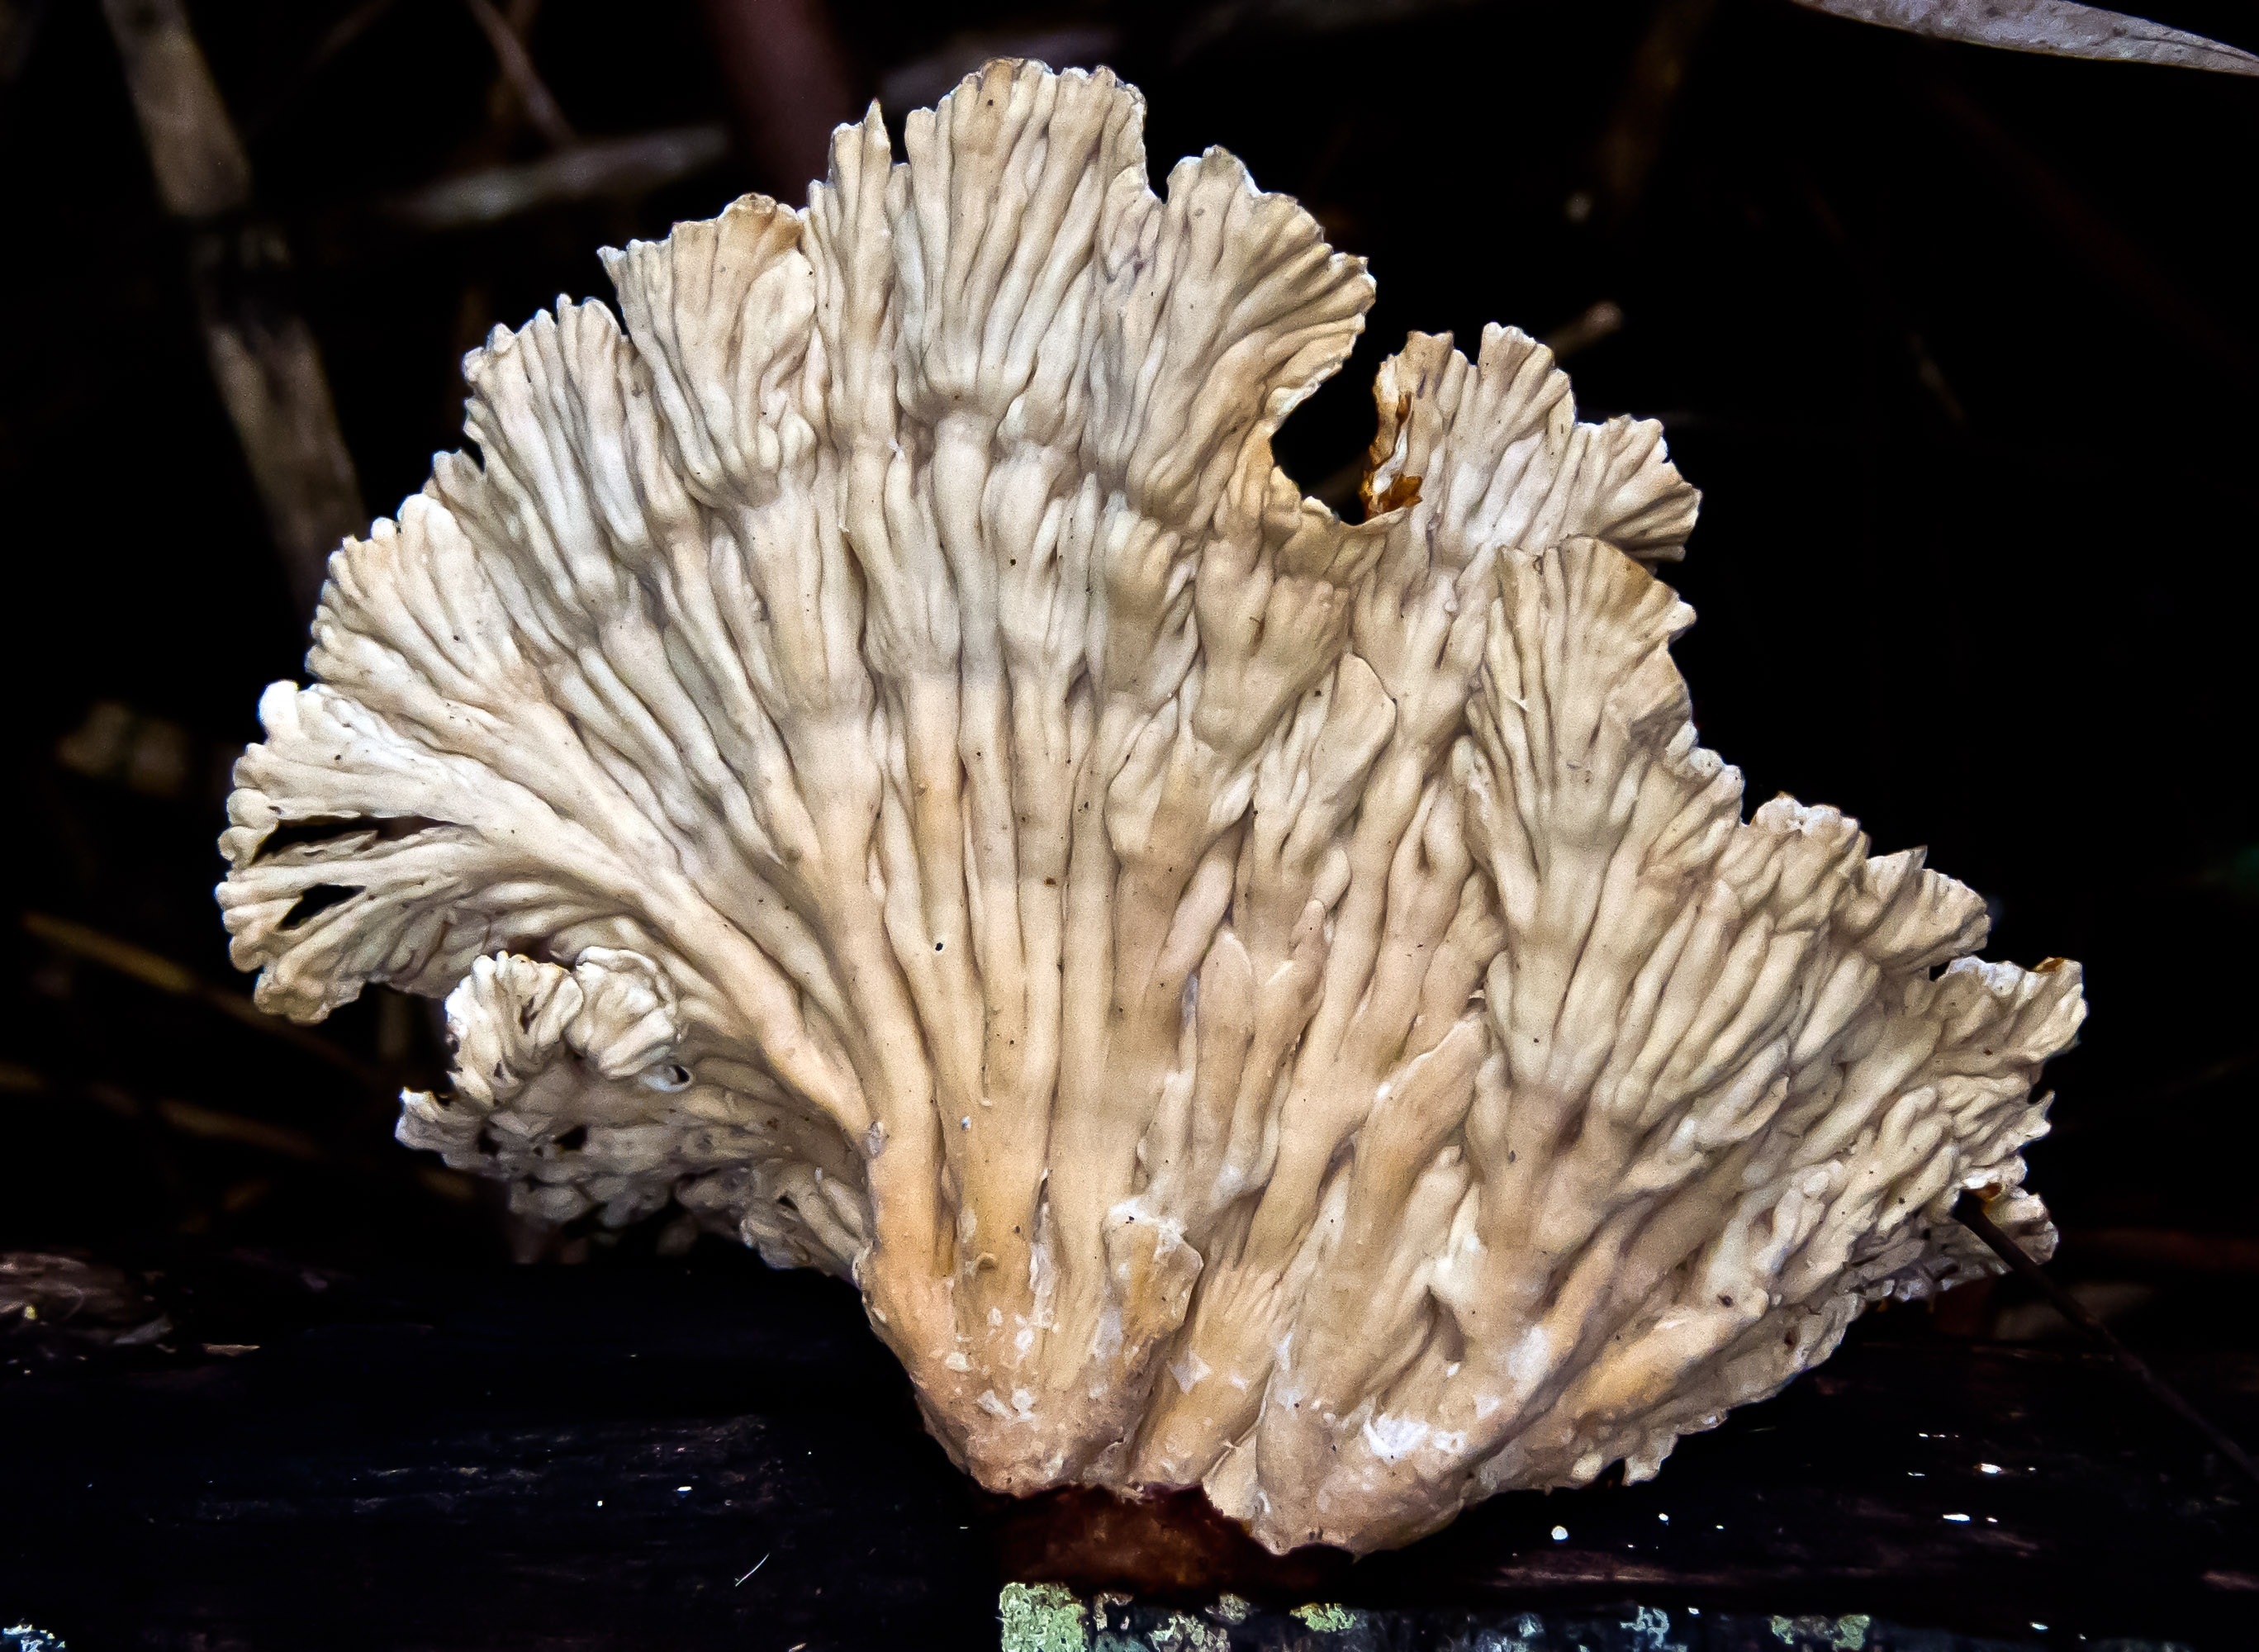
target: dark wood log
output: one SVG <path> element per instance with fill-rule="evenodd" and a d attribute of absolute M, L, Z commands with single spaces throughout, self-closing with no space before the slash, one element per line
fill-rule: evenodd
<path fill-rule="evenodd" d="M 87 1648 L 463 1648 L 994 1647 L 1000 1585 L 1052 1577 L 1085 1592 L 1136 1583 L 1153 1609 L 1207 1606 L 1229 1590 L 1265 1610 L 1225 1629 L 1243 1649 L 1291 1629 L 1310 1648 L 1447 1646 L 1485 1630 L 1497 1647 L 1733 1646 L 1744 1629 L 1869 1620 L 1868 1648 L 2093 1643 L 2120 1636 L 2240 1648 L 2259 1599 L 2259 1521 L 2250 1488 L 2105 1356 L 1967 1344 L 1935 1335 L 1919 1312 L 1880 1315 L 1822 1370 L 1682 1446 L 1652 1484 L 1494 1499 L 1424 1544 L 1359 1563 L 1322 1551 L 1254 1567 L 1217 1535 L 1177 1549 L 1174 1577 L 1139 1570 L 1117 1516 L 1088 1544 L 1089 1514 L 985 1498 L 960 1478 L 919 1426 L 907 1387 L 844 1286 L 700 1250 L 695 1266 L 534 1268 L 349 1281 L 243 1260 L 152 1285 L 179 1328 L 160 1347 L 109 1349 L 19 1327 L 0 1372 L 0 1613 Z M 2259 1419 L 2259 1360 L 2239 1354 L 2157 1362 L 2222 1424 L 2248 1432 Z M 1290 1609 L 1318 1600 L 1358 1609 L 1361 1641 L 1319 1640 Z M 1567 1639 L 1514 1638 L 1521 1613 Z"/>

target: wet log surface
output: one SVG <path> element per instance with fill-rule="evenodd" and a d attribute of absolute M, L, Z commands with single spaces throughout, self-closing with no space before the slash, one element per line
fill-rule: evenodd
<path fill-rule="evenodd" d="M 921 1431 L 905 1385 L 842 1286 L 752 1267 L 532 1268 L 340 1280 L 268 1259 L 239 1259 L 160 1287 L 178 1323 L 158 1344 L 100 1348 L 27 1326 L 0 1345 L 0 1620 L 33 1623 L 76 1648 L 759 1648 L 995 1646 L 999 1584 L 1037 1577 L 1196 1605 L 1228 1589 L 1276 1608 L 1313 1600 L 1503 1624 L 1529 1611 L 1557 1622 L 1636 1606 L 1714 1624 L 1854 1613 L 1954 1634 L 2050 1645 L 2131 1636 L 2205 1648 L 2247 1646 L 2259 1608 L 2259 1495 L 2104 1356 L 1956 1342 L 1907 1312 L 1872 1318 L 1822 1370 L 1681 1447 L 1653 1484 L 1498 1499 L 1419 1547 L 1354 1565 L 1324 1553 L 1259 1563 L 1196 1522 L 1144 1521 L 1084 1505 L 1009 1506 L 975 1493 Z M 2212 1355 L 2157 1363 L 2231 1432 L 2259 1437 L 2259 1358 Z"/>

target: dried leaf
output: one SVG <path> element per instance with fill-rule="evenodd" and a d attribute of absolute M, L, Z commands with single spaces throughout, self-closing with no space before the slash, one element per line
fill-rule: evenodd
<path fill-rule="evenodd" d="M 1796 0 L 1799 4 L 1846 18 L 1929 37 L 2020 51 L 2088 59 L 2156 63 L 2246 75 L 2259 75 L 2259 55 L 2141 18 L 2067 0 Z"/>

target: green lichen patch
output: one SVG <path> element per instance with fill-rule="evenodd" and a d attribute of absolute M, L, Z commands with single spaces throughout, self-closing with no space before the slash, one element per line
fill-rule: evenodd
<path fill-rule="evenodd" d="M 1228 1652 L 1229 1642 L 1226 1629 L 1190 1612 L 1171 1612 L 1148 1632 L 1145 1638 L 1153 1652 Z"/>
<path fill-rule="evenodd" d="M 1859 1652 L 1865 1647 L 1872 1620 L 1868 1614 L 1854 1613 L 1839 1618 L 1828 1616 L 1772 1616 L 1769 1626 L 1774 1637 L 1792 1648 L 1828 1648 L 1832 1652 Z"/>
<path fill-rule="evenodd" d="M 1008 1584 L 999 1592 L 1000 1652 L 1087 1652 L 1089 1642 L 1088 1621 L 1082 1604 L 1065 1585 L 1052 1584 Z"/>

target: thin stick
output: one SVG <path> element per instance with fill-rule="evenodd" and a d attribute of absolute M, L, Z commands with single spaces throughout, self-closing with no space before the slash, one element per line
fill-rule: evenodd
<path fill-rule="evenodd" d="M 246 999 L 207 982 L 196 972 L 160 955 L 71 921 L 38 912 L 26 912 L 22 916 L 23 929 L 37 939 L 170 995 L 190 999 L 258 1031 L 281 1041 L 348 1074 L 374 1092 L 389 1094 L 391 1086 L 353 1057 L 324 1038 L 258 1009 Z"/>
<path fill-rule="evenodd" d="M 1650 175 L 1663 154 L 1671 124 L 1693 61 L 1719 11 L 1718 0 L 1657 0 L 1636 50 L 1616 106 L 1596 146 L 1591 165 L 1606 226 L 1620 230 L 1635 217 Z"/>
<path fill-rule="evenodd" d="M 725 129 L 716 125 L 671 129 L 621 139 L 589 141 L 524 164 L 486 167 L 438 181 L 379 203 L 385 217 L 405 229 L 430 232 L 477 227 L 555 204 L 599 197 L 633 198 L 685 177 L 724 158 L 730 145 Z"/>
<path fill-rule="evenodd" d="M 1986 1244 L 2011 1270 L 2037 1288 L 2060 1312 L 2105 1345 L 2142 1384 L 2154 1397 L 2204 1435 L 2213 1447 L 2255 1482 L 2259 1482 L 2259 1464 L 2233 1439 L 2215 1425 L 2121 1342 L 2096 1314 L 2052 1278 L 2021 1246 L 1989 1219 L 1978 1195 L 1964 1190 L 1953 1207 L 1953 1216 Z"/>
<path fill-rule="evenodd" d="M 1926 88 L 1931 106 L 1980 153 L 2007 187 L 2004 197 L 2053 232 L 2097 274 L 2144 309 L 2193 356 L 2244 381 L 2259 373 L 2259 362 L 2237 330 L 2218 317 L 2046 160 L 1964 92 L 1942 77 L 1930 78 Z"/>
<path fill-rule="evenodd" d="M 488 39 L 502 73 L 517 92 L 528 117 L 554 147 L 564 149 L 577 142 L 576 135 L 536 69 L 522 39 L 490 0 L 465 0 L 467 7 Z"/>

